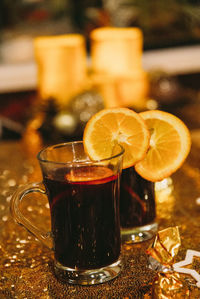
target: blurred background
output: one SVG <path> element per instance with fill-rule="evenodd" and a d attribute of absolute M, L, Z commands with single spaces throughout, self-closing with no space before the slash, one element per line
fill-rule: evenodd
<path fill-rule="evenodd" d="M 66 105 L 60 105 L 56 98 L 49 96 L 44 100 L 38 92 L 38 63 L 35 58 L 33 40 L 39 36 L 47 36 L 64 35 L 74 33 L 84 36 L 88 67 L 87 71 L 90 75 L 91 53 L 91 43 L 90 34 L 94 29 L 109 26 L 120 28 L 139 28 L 142 33 L 142 68 L 147 76 L 148 86 L 139 101 L 122 101 L 120 106 L 126 106 L 138 111 L 149 109 L 162 109 L 173 113 L 182 118 L 191 129 L 199 128 L 200 98 L 200 0 L 194 0 L 92 0 L 0 0 L 0 114 L 1 118 L 0 127 L 0 140 L 15 139 L 23 139 L 28 142 L 44 144 L 82 138 L 82 133 L 86 122 L 92 115 L 107 105 L 110 100 L 105 100 L 105 86 L 91 82 L 91 76 L 81 91 L 79 90 L 67 101 Z M 113 86 L 109 85 L 109 93 L 106 88 L 107 98 L 112 97 L 113 91 Z M 147 82 L 142 81 L 141 86 L 144 86 Z"/>
<path fill-rule="evenodd" d="M 83 34 L 88 38 L 90 31 L 96 27 L 107 26 L 127 27 L 132 26 L 140 27 L 144 35 L 144 49 L 160 48 L 172 46 L 194 44 L 200 42 L 200 0 L 194 0 L 158 0 L 83 0 L 20 0 L 16 1 L 10 0 L 1 0 L 0 9 L 0 18 L 1 40 L 3 42 L 16 38 L 23 37 L 33 37 L 39 34 L 62 34 L 72 32 L 79 32 Z"/>

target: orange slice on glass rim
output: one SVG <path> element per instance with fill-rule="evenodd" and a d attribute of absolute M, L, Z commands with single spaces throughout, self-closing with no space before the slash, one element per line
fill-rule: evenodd
<path fill-rule="evenodd" d="M 114 108 L 110 109 L 104 109 L 95 114 L 87 123 L 84 131 L 83 140 L 85 150 L 89 157 L 93 160 L 99 160 L 111 157 L 112 156 L 115 145 L 119 144 L 123 147 L 125 151 L 123 159 L 123 168 L 127 168 L 133 166 L 137 162 L 141 160 L 145 157 L 147 150 L 149 146 L 150 134 L 145 122 L 139 114 L 130 109 L 126 108 Z"/>
<path fill-rule="evenodd" d="M 139 113 L 145 121 L 149 129 L 151 135 L 150 140 L 150 146 L 146 155 L 144 159 L 136 164 L 135 167 L 136 172 L 144 178 L 151 181 L 156 182 L 168 177 L 178 169 L 182 165 L 189 153 L 191 146 L 191 140 L 189 131 L 185 124 L 177 117 L 172 114 L 165 112 L 157 110 L 153 110 Z"/>

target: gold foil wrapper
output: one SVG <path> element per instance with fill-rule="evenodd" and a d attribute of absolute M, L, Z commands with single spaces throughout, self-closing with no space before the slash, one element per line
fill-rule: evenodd
<path fill-rule="evenodd" d="M 153 286 L 152 298 L 155 299 L 179 299 L 190 298 L 190 293 L 188 288 L 186 284 L 181 279 L 180 275 L 177 273 L 158 273 L 157 278 L 154 283 Z"/>
<path fill-rule="evenodd" d="M 151 264 L 151 268 L 155 267 L 161 270 L 157 272 L 157 276 L 153 283 L 152 288 L 152 298 L 157 299 L 175 299 L 190 298 L 190 292 L 185 281 L 181 277 L 179 273 L 172 271 L 172 265 L 176 256 L 177 256 L 179 248 L 181 244 L 180 236 L 179 232 L 179 228 L 177 227 L 170 227 L 158 232 L 152 245 L 147 251 L 150 256 Z M 159 268 L 158 263 L 160 266 Z"/>
<path fill-rule="evenodd" d="M 178 226 L 174 227 L 170 227 L 161 231 L 158 232 L 152 245 L 152 247 L 147 250 L 147 253 L 163 265 L 167 265 L 168 266 L 172 265 L 174 261 L 174 258 L 177 254 L 181 243 Z"/>

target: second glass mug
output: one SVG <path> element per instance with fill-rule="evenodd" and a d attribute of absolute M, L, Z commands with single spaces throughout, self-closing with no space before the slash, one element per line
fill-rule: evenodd
<path fill-rule="evenodd" d="M 88 285 L 100 283 L 110 280 L 117 276 L 121 270 L 120 250 L 121 246 L 120 230 L 119 199 L 120 175 L 122 167 L 122 159 L 124 151 L 121 146 L 117 146 L 113 155 L 106 159 L 98 161 L 91 161 L 85 152 L 82 141 L 77 141 L 50 146 L 42 150 L 37 156 L 43 176 L 43 182 L 39 183 L 31 183 L 18 189 L 13 196 L 11 202 L 11 213 L 17 223 L 22 225 L 35 236 L 49 247 L 53 242 L 54 260 L 54 267 L 55 275 L 60 279 L 66 282 L 77 284 Z M 51 223 L 51 234 L 42 232 L 29 221 L 22 213 L 19 207 L 21 201 L 31 192 L 38 192 L 47 195 L 50 207 Z"/>
<path fill-rule="evenodd" d="M 122 171 L 121 179 L 120 192 L 120 211 L 121 233 L 122 242 L 130 244 L 149 240 L 149 239 L 153 238 L 158 229 L 158 225 L 156 221 L 156 213 L 155 190 L 155 183 L 147 180 L 143 178 L 136 172 L 134 167 L 130 167 Z"/>

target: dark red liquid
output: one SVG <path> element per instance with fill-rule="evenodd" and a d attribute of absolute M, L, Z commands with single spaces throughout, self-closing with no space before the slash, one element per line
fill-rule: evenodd
<path fill-rule="evenodd" d="M 46 187 L 50 205 L 52 230 L 54 241 L 55 259 L 63 265 L 71 268 L 86 269 L 94 269 L 108 265 L 118 260 L 120 253 L 120 232 L 119 209 L 119 179 L 118 175 L 113 175 L 112 171 L 107 168 L 94 166 L 96 167 L 82 167 L 76 168 L 76 171 L 67 174 L 64 168 L 58 170 L 49 177 L 44 179 L 44 183 Z M 105 176 L 109 173 L 109 177 Z"/>
<path fill-rule="evenodd" d="M 155 219 L 156 213 L 155 206 L 155 202 L 154 183 L 144 179 L 135 171 L 134 167 L 122 170 L 120 193 L 120 217 L 121 227 L 126 228 L 136 227 L 145 225 L 151 223 Z"/>

